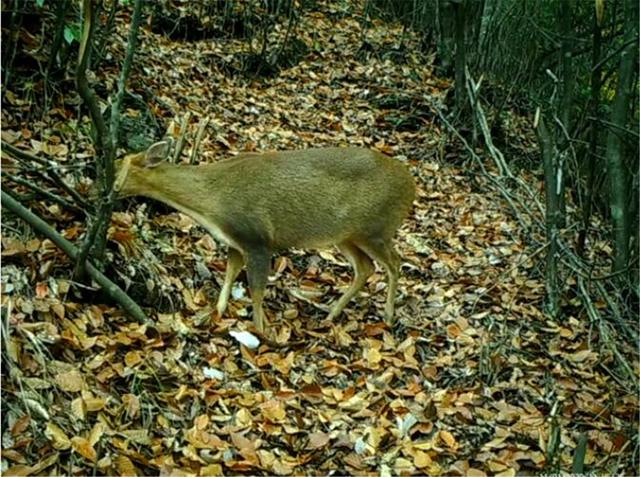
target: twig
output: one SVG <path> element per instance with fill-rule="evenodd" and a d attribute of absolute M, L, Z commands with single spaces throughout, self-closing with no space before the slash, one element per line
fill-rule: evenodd
<path fill-rule="evenodd" d="M 530 232 L 530 228 L 520 213 L 520 210 L 513 201 L 513 199 L 500 182 L 487 171 L 482 161 L 465 139 L 457 130 L 446 118 L 439 107 L 434 104 L 425 97 L 424 99 L 428 101 L 446 127 L 459 139 L 467 151 L 478 165 L 484 176 L 493 184 L 510 206 L 516 219 L 524 231 Z M 532 219 L 540 228 L 544 227 L 537 217 L 531 214 Z"/>
<path fill-rule="evenodd" d="M 635 37 L 630 39 L 625 42 L 594 66 L 591 70 L 596 70 L 602 67 L 606 63 L 617 55 L 625 49 L 628 45 L 633 43 L 637 43 L 639 37 Z"/>
<path fill-rule="evenodd" d="M 82 214 L 84 211 L 76 205 L 69 202 L 63 198 L 35 184 L 28 180 L 2 172 L 2 176 L 15 183 L 26 187 L 43 196 L 47 199 L 58 204 L 67 209 L 69 209 Z"/>
<path fill-rule="evenodd" d="M 4 191 L 0 191 L 2 205 L 22 219 L 36 231 L 50 239 L 56 245 L 66 254 L 74 260 L 78 259 L 79 253 L 78 248 L 59 234 L 48 224 L 22 205 L 16 200 Z M 87 260 L 83 265 L 88 274 L 93 278 L 97 284 L 132 317 L 143 323 L 149 323 L 150 321 L 138 305 L 117 285 L 110 280 Z"/>
<path fill-rule="evenodd" d="M 47 177 L 68 194 L 84 209 L 92 211 L 93 207 L 85 201 L 83 197 L 63 180 L 54 169 L 60 168 L 59 163 L 38 157 L 32 154 L 17 148 L 3 141 L 1 144 L 3 150 L 16 159 L 20 161 L 29 162 L 33 162 L 47 167 L 45 177 Z"/>
<path fill-rule="evenodd" d="M 586 288 L 583 278 L 578 277 L 578 287 L 581 293 L 585 307 L 590 318 L 593 322 L 597 324 L 600 332 L 601 342 L 611 351 L 626 374 L 626 378 L 637 386 L 638 385 L 636 377 L 631 367 L 624 356 L 620 352 L 610 337 L 604 321 L 597 311 Z"/>
<path fill-rule="evenodd" d="M 613 123 L 609 121 L 596 117 L 591 116 L 587 116 L 586 120 L 587 119 L 591 121 L 595 121 L 624 133 L 629 135 L 636 139 L 636 140 L 640 139 L 640 134 L 637 132 L 632 130 Z"/>
<path fill-rule="evenodd" d="M 486 295 L 500 284 L 502 277 L 509 276 L 511 273 L 513 271 L 527 261 L 532 259 L 543 251 L 549 246 L 549 242 L 547 242 L 537 249 L 531 254 L 519 261 L 510 268 L 501 274 L 500 278 L 496 279 L 492 285 L 476 297 L 471 309 L 470 315 L 473 315 L 476 306 L 479 301 L 482 297 Z"/>

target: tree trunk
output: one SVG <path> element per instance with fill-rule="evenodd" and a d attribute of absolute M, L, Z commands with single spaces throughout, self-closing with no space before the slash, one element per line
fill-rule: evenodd
<path fill-rule="evenodd" d="M 599 124 L 592 120 L 590 129 L 588 150 L 586 151 L 587 159 L 585 174 L 585 196 L 583 204 L 583 225 L 578 238 L 577 247 L 577 251 L 579 255 L 583 255 L 591 217 L 594 193 L 595 173 L 598 144 L 599 134 Z M 592 56 L 591 87 L 590 111 L 593 118 L 599 118 L 601 82 L 601 65 L 600 67 L 602 38 L 600 21 L 594 8 L 593 23 Z"/>
<path fill-rule="evenodd" d="M 564 129 L 559 134 L 560 139 L 559 144 L 559 163 L 558 188 L 564 192 L 559 196 L 559 214 L 561 218 L 560 227 L 564 227 L 566 210 L 564 187 L 567 158 L 570 154 L 573 119 L 573 97 L 574 77 L 572 57 L 573 41 L 573 32 L 572 28 L 573 10 L 572 0 L 561 0 L 559 13 L 560 21 L 561 42 L 560 55 L 560 76 L 559 117 Z"/>
<path fill-rule="evenodd" d="M 453 0 L 453 4 L 455 21 L 455 44 L 456 48 L 455 59 L 455 87 L 456 109 L 458 113 L 462 112 L 465 104 L 465 78 L 466 56 L 465 31 L 465 4 L 464 0 Z"/>
<path fill-rule="evenodd" d="M 631 102 L 635 62 L 636 44 L 633 40 L 637 34 L 637 25 L 638 11 L 637 0 L 625 0 L 624 40 L 627 44 L 620 54 L 620 59 L 615 97 L 613 102 L 610 122 L 616 126 L 609 129 L 607 140 L 606 158 L 609 183 L 610 208 L 613 230 L 615 253 L 613 268 L 616 273 L 623 270 L 629 265 L 629 239 L 630 235 L 628 203 L 628 184 L 624 166 L 622 140 L 621 135 L 625 128 L 631 108 Z"/>
<path fill-rule="evenodd" d="M 477 65 L 482 69 L 485 69 L 486 56 L 487 58 L 490 36 L 490 26 L 493 20 L 496 4 L 494 0 L 485 0 L 481 17 L 478 38 L 477 51 L 481 58 Z"/>
<path fill-rule="evenodd" d="M 436 16 L 437 44 L 438 56 L 443 74 L 447 75 L 451 69 L 453 53 L 453 15 L 450 0 L 436 0 Z"/>
<path fill-rule="evenodd" d="M 61 66 L 58 62 L 58 55 L 63 41 L 65 25 L 65 19 L 69 2 L 69 0 L 59 0 L 56 12 L 56 22 L 55 31 L 49 55 L 49 60 L 46 68 L 45 79 L 48 83 L 49 77 L 54 67 Z"/>
<path fill-rule="evenodd" d="M 546 209 L 546 232 L 548 244 L 545 275 L 546 293 L 546 308 L 552 318 L 558 318 L 560 311 L 560 296 L 558 270 L 557 265 L 559 257 L 558 233 L 561 215 L 558 184 L 558 154 L 553 139 L 546 126 L 541 112 L 538 111 L 539 116 L 536 129 L 541 154 L 543 162 L 544 174 Z"/>

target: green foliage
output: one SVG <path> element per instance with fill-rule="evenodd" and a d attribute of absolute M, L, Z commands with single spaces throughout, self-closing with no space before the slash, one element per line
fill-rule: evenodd
<path fill-rule="evenodd" d="M 81 34 L 81 30 L 79 24 L 69 24 L 65 25 L 64 30 L 64 38 L 67 44 L 71 44 L 75 41 L 80 41 Z"/>

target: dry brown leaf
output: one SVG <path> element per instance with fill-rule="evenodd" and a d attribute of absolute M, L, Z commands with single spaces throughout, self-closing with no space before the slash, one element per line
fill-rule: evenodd
<path fill-rule="evenodd" d="M 8 469 L 4 472 L 4 475 L 15 477 L 19 477 L 28 476 L 33 473 L 33 466 L 24 465 L 18 464 L 20 465 L 13 466 Z"/>
<path fill-rule="evenodd" d="M 278 400 L 272 399 L 260 405 L 262 411 L 262 415 L 267 419 L 273 422 L 280 422 L 284 420 L 286 416 L 286 412 L 282 401 Z"/>
<path fill-rule="evenodd" d="M 313 432 L 309 434 L 309 443 L 307 447 L 311 449 L 316 449 L 321 448 L 327 445 L 330 440 L 330 435 L 326 433 L 322 432 Z"/>
<path fill-rule="evenodd" d="M 31 417 L 28 414 L 23 416 L 16 420 L 11 429 L 11 434 L 15 437 L 20 435 L 28 428 L 31 421 Z"/>

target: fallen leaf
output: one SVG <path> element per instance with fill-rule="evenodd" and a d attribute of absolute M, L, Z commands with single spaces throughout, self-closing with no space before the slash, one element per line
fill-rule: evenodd
<path fill-rule="evenodd" d="M 88 460 L 95 462 L 97 458 L 97 454 L 95 450 L 88 440 L 80 436 L 76 436 L 71 438 L 71 442 L 73 449 L 82 456 Z"/>
<path fill-rule="evenodd" d="M 329 434 L 322 432 L 313 432 L 309 434 L 309 443 L 307 447 L 311 449 L 317 449 L 326 446 L 330 440 Z"/>

